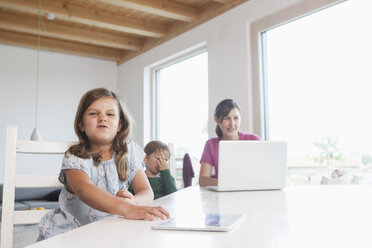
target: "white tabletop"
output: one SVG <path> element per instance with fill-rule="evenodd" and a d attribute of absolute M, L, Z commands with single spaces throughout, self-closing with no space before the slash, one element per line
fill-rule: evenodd
<path fill-rule="evenodd" d="M 196 215 L 203 213 L 245 213 L 245 219 L 236 227 L 228 232 L 173 231 L 155 230 L 150 229 L 154 222 L 129 220 L 113 216 L 29 246 L 30 247 L 112 247 L 160 247 L 164 248 L 201 247 L 205 248 L 214 247 L 238 247 L 273 248 L 284 247 L 288 248 L 309 247 L 350 247 L 357 248 L 372 247 L 372 187 L 360 186 L 323 185 L 321 186 L 287 186 L 284 190 L 275 191 L 232 192 L 216 193 L 196 186 L 184 189 L 155 201 L 153 205 L 161 205 L 169 211 L 172 217 Z"/>

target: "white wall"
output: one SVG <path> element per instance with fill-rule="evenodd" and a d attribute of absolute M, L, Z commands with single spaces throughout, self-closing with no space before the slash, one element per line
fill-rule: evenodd
<path fill-rule="evenodd" d="M 134 138 L 141 146 L 150 139 L 149 132 L 151 118 L 148 111 L 150 100 L 150 94 L 147 68 L 151 65 L 199 44 L 207 44 L 209 60 L 209 136 L 215 136 L 214 131 L 213 112 L 217 103 L 224 98 L 233 98 L 241 105 L 243 118 L 242 123 L 242 130 L 252 132 L 249 117 L 250 113 L 250 85 L 251 81 L 250 68 L 250 41 L 249 24 L 257 19 L 302 0 L 251 0 L 226 13 L 129 61 L 116 68 L 115 62 L 44 51 L 40 51 L 39 108 L 39 128 L 44 140 L 76 140 L 73 130 L 73 119 L 81 95 L 91 88 L 100 87 L 107 87 L 117 92 L 121 99 L 125 101 L 136 123 L 134 133 Z M 36 81 L 36 50 L 4 45 L 0 45 L 0 173 L 0 182 L 2 182 L 4 151 L 5 129 L 6 125 L 13 124 L 19 126 L 19 138 L 28 139 L 34 126 L 35 85 Z M 60 167 L 60 159 L 57 165 L 49 166 L 46 161 L 43 165 L 43 170 L 58 171 Z M 19 171 L 28 171 L 22 163 Z"/>
<path fill-rule="evenodd" d="M 90 89 L 98 87 L 106 87 L 116 91 L 117 79 L 117 67 L 115 62 L 45 51 L 40 51 L 39 88 L 39 100 L 38 127 L 44 140 L 77 140 L 73 128 L 73 123 L 77 107 L 81 96 Z M 4 159 L 5 131 L 7 125 L 18 125 L 18 138 L 23 139 L 29 139 L 34 127 L 36 73 L 37 50 L 0 44 L 0 160 L 0 182 L 3 182 L 3 167 Z M 48 163 L 55 158 L 48 158 L 43 164 L 41 169 L 50 173 L 59 171 L 61 164 L 60 158 L 56 163 Z M 18 171 L 24 173 L 35 170 L 26 168 L 25 159 L 22 155 L 19 160 L 20 164 Z"/>
<path fill-rule="evenodd" d="M 248 132 L 252 132 L 251 122 L 248 117 L 250 114 L 250 85 L 251 81 L 250 68 L 250 39 L 249 26 L 251 22 L 271 13 L 284 8 L 299 1 L 299 0 L 251 0 L 210 21 L 171 40 L 119 66 L 118 71 L 118 91 L 119 95 L 126 99 L 128 105 L 137 123 L 137 129 L 136 133 L 138 141 L 146 143 L 151 138 L 148 134 L 150 127 L 148 123 L 151 119 L 148 110 L 144 109 L 143 103 L 149 101 L 148 86 L 150 82 L 144 76 L 147 67 L 164 59 L 198 44 L 206 43 L 208 52 L 209 76 L 209 137 L 215 136 L 214 130 L 215 126 L 213 119 L 213 115 L 215 107 L 219 101 L 225 98 L 233 98 L 241 105 L 242 113 L 242 119 L 241 130 Z"/>

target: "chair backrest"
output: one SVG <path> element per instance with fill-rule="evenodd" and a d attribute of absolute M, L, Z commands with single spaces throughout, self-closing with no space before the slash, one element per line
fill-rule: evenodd
<path fill-rule="evenodd" d="M 170 151 L 170 155 L 169 164 L 168 162 L 169 166 L 170 174 L 172 175 L 175 180 L 176 180 L 176 161 L 174 147 L 174 143 L 168 143 L 168 147 Z"/>
<path fill-rule="evenodd" d="M 185 188 L 191 186 L 192 184 L 192 179 L 194 176 L 194 172 L 190 156 L 188 153 L 185 153 L 183 160 L 183 169 L 182 173 L 183 177 L 183 184 Z"/>
<path fill-rule="evenodd" d="M 58 175 L 22 175 L 16 174 L 16 153 L 35 154 L 64 154 L 70 146 L 77 143 L 75 142 L 49 142 L 39 141 L 17 140 L 17 126 L 7 126 L 6 131 L 5 154 L 3 192 L 2 212 L 1 231 L 1 248 L 6 247 L 12 247 L 13 239 L 13 225 L 30 224 L 34 224 L 39 222 L 42 216 L 51 210 L 30 210 L 14 211 L 15 192 L 15 188 L 39 188 L 60 187 L 62 186 L 58 179 Z"/>

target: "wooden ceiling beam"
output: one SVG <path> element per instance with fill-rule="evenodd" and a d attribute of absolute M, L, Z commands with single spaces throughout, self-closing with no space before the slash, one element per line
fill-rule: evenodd
<path fill-rule="evenodd" d="M 224 4 L 230 3 L 232 0 L 214 0 L 212 1 Z"/>
<path fill-rule="evenodd" d="M 164 17 L 180 21 L 187 22 L 191 22 L 197 19 L 198 13 L 196 9 L 192 7 L 168 0 L 145 0 L 147 1 L 141 0 L 98 0 L 101 2 L 113 5 L 127 8 Z"/>
<path fill-rule="evenodd" d="M 40 42 L 40 48 L 44 50 L 66 53 L 108 60 L 117 61 L 122 58 L 124 53 L 122 50 L 102 47 L 66 41 L 50 39 L 51 38 L 41 37 Z M 0 43 L 10 45 L 14 45 L 23 47 L 27 47 L 37 49 L 37 36 L 24 34 L 0 29 Z"/>
<path fill-rule="evenodd" d="M 38 21 L 34 19 L 23 17 L 2 13 L 0 16 L 0 28 L 12 31 L 20 32 L 37 35 L 38 33 L 42 36 L 78 42 L 107 47 L 130 50 L 140 50 L 142 47 L 142 43 L 135 39 L 131 38 L 127 38 L 122 36 L 110 34 L 89 30 L 84 30 L 80 28 L 76 28 L 50 22 L 44 21 L 47 29 L 45 31 L 42 27 L 39 32 L 38 25 Z"/>
<path fill-rule="evenodd" d="M 167 41 L 189 30 L 201 24 L 206 22 L 211 19 L 249 0 L 232 0 L 230 3 L 222 5 L 217 6 L 212 9 L 212 8 L 207 9 L 199 13 L 199 17 L 196 21 L 189 23 L 185 23 L 182 25 L 174 25 L 174 27 L 169 30 L 169 35 L 166 36 L 160 39 L 153 40 L 149 40 L 145 42 L 141 51 L 131 51 L 125 54 L 122 59 L 118 60 L 118 65 L 119 65 L 147 51 L 166 42 Z"/>
<path fill-rule="evenodd" d="M 89 9 L 48 0 L 42 0 L 42 13 L 44 16 L 48 13 L 53 13 L 56 19 L 88 25 L 116 31 L 128 33 L 147 37 L 158 38 L 166 35 L 166 29 L 158 25 L 141 21 L 137 21 L 129 18 L 103 13 L 97 13 L 93 10 Z M 39 5 L 38 0 L 0 0 L 0 7 L 2 7 L 22 12 L 38 15 L 39 13 Z"/>

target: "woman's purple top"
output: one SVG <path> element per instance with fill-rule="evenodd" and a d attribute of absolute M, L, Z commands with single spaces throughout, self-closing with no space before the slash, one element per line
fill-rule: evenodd
<path fill-rule="evenodd" d="M 218 178 L 218 147 L 219 141 L 222 139 L 219 137 L 215 138 L 212 138 L 207 141 L 205 145 L 203 153 L 201 158 L 200 163 L 205 163 L 209 164 L 215 168 L 216 178 Z M 239 140 L 260 140 L 260 137 L 254 134 L 248 134 L 239 132 Z"/>

